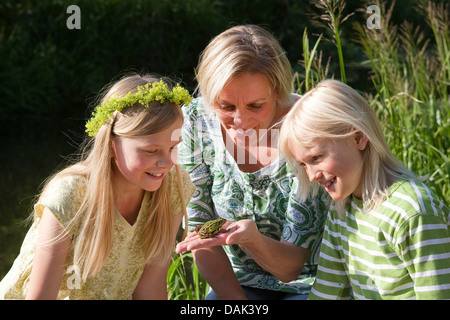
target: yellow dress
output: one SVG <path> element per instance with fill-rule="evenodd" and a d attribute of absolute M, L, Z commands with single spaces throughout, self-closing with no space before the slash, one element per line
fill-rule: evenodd
<path fill-rule="evenodd" d="M 89 278 L 83 283 L 79 268 L 73 265 L 73 248 L 70 249 L 66 260 L 65 272 L 58 295 L 58 299 L 69 299 L 73 300 L 90 299 L 130 299 L 143 271 L 145 265 L 143 247 L 139 245 L 145 223 L 149 210 L 149 193 L 146 191 L 136 222 L 131 226 L 116 209 L 115 215 L 113 241 L 109 255 L 102 268 L 96 276 Z M 38 235 L 38 229 L 44 208 L 47 207 L 55 216 L 64 228 L 76 212 L 80 205 L 86 190 L 86 179 L 79 176 L 70 176 L 61 179 L 52 184 L 39 203 L 35 205 L 35 213 L 37 217 L 26 235 L 19 254 L 10 270 L 0 283 L 0 299 L 24 299 L 26 294 L 35 254 L 35 247 Z M 173 215 L 182 214 L 182 205 L 178 189 L 176 172 L 174 167 L 168 174 L 169 190 Z M 188 175 L 184 170 L 180 170 L 185 200 L 189 201 L 195 189 Z M 68 234 L 72 238 L 73 234 Z"/>

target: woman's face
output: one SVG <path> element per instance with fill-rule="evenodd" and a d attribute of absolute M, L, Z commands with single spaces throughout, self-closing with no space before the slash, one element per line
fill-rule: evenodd
<path fill-rule="evenodd" d="M 246 73 L 234 79 L 233 79 L 223 88 L 213 106 L 215 112 L 222 126 L 234 141 L 246 139 L 244 138 L 255 133 L 260 134 L 259 129 L 268 129 L 273 123 L 275 119 L 277 99 L 275 92 L 269 85 L 262 74 Z"/>
<path fill-rule="evenodd" d="M 166 129 L 157 133 L 145 136 L 133 138 L 125 138 L 121 137 L 113 139 L 113 156 L 114 162 L 113 169 L 114 181 L 130 188 L 134 188 L 149 191 L 155 191 L 160 187 L 163 179 L 173 166 L 176 156 L 176 146 L 181 142 L 180 134 L 176 134 L 181 132 L 182 120 L 178 119 Z"/>
<path fill-rule="evenodd" d="M 323 139 L 315 143 L 313 147 L 306 147 L 300 144 L 289 141 L 289 148 L 298 164 L 304 168 L 311 182 L 316 182 L 325 188 L 325 189 L 335 201 L 342 200 L 352 194 L 359 198 L 363 195 L 361 187 L 363 163 L 363 151 L 366 147 L 368 141 L 366 136 L 358 131 L 355 134 L 345 138 L 337 139 Z"/>

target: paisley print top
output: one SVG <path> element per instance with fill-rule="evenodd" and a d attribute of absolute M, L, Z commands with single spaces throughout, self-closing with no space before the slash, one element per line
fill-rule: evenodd
<path fill-rule="evenodd" d="M 253 219 L 261 233 L 276 240 L 282 239 L 311 250 L 311 254 L 298 278 L 290 283 L 283 283 L 262 268 L 238 245 L 223 246 L 241 285 L 265 289 L 304 294 L 309 292 L 317 269 L 318 251 L 327 210 L 328 198 L 322 193 L 316 198 L 309 199 L 303 204 L 296 199 L 297 180 L 284 159 L 280 157 L 267 166 L 255 172 L 249 173 L 240 171 L 235 159 L 227 150 L 222 137 L 221 125 L 214 112 L 206 110 L 202 98 L 197 98 L 188 106 L 183 107 L 185 120 L 182 132 L 182 142 L 179 147 L 180 163 L 189 173 L 196 188 L 188 206 L 189 226 L 191 230 L 208 220 L 220 217 L 233 221 L 244 219 Z"/>

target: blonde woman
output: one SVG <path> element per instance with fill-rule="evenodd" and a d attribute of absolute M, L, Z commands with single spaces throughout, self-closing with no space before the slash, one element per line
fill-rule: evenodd
<path fill-rule="evenodd" d="M 448 205 L 437 197 L 428 187 L 403 166 L 390 150 L 383 135 L 379 121 L 367 102 L 354 90 L 347 85 L 335 80 L 324 80 L 301 98 L 287 115 L 282 125 L 280 136 L 281 150 L 290 160 L 303 186 L 309 181 L 328 192 L 334 201 L 327 218 L 320 256 L 318 273 L 309 298 L 314 299 L 428 299 L 450 299 L 450 211 Z M 299 197 L 303 199 L 309 196 L 309 188 L 299 188 Z"/>
<path fill-rule="evenodd" d="M 298 97 L 291 93 L 292 71 L 285 53 L 275 38 L 267 31 L 255 25 L 245 25 L 230 28 L 213 39 L 201 55 L 198 70 L 199 97 L 183 110 L 185 114 L 182 143 L 180 147 L 180 163 L 187 169 L 197 190 L 189 203 L 188 212 L 191 230 L 211 219 L 223 218 L 229 221 L 224 227 L 227 231 L 207 239 L 201 239 L 194 231 L 177 248 L 178 252 L 192 250 L 197 266 L 212 289 L 206 299 L 306 299 L 313 281 L 317 265 L 317 255 L 327 206 L 318 197 L 299 202 L 296 197 L 297 180 L 279 153 L 277 141 L 279 127 L 275 126 L 289 110 Z"/>
<path fill-rule="evenodd" d="M 45 186 L 34 208 L 34 222 L 26 236 L 19 255 L 9 272 L 0 283 L 0 299 L 167 299 L 166 275 L 185 204 L 182 199 L 189 200 L 194 189 L 186 172 L 174 167 L 177 146 L 180 141 L 180 131 L 183 121 L 180 105 L 191 100 L 187 91 L 178 86 L 172 89 L 166 83 L 151 76 L 130 75 L 112 85 L 86 125 L 90 143 L 83 159 L 51 177 Z"/>

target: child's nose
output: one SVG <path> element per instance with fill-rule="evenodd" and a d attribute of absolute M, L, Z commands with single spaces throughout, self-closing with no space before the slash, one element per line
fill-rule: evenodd
<path fill-rule="evenodd" d="M 311 182 L 317 182 L 322 176 L 322 171 L 314 169 L 315 168 L 308 168 L 308 177 Z"/>
<path fill-rule="evenodd" d="M 172 158 L 170 154 L 166 155 L 164 155 L 159 158 L 157 162 L 157 166 L 161 167 L 165 167 L 169 166 L 173 164 Z"/>

